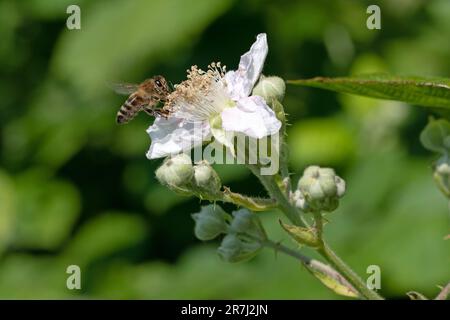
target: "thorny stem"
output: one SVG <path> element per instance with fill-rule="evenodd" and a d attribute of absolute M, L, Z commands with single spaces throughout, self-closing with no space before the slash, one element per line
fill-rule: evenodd
<path fill-rule="evenodd" d="M 293 224 L 300 226 L 303 226 L 303 222 L 301 221 L 299 213 L 296 208 L 291 205 L 285 193 L 280 190 L 279 186 L 272 176 L 266 175 L 261 175 L 259 171 L 260 167 L 253 165 L 248 165 L 249 168 L 255 176 L 257 176 L 272 198 L 276 199 L 278 203 L 278 206 Z"/>
<path fill-rule="evenodd" d="M 322 217 L 319 213 L 315 215 L 316 223 L 316 228 L 318 228 L 318 234 L 320 234 L 321 244 L 316 250 L 323 257 L 341 274 L 367 299 L 372 300 L 382 300 L 383 298 L 377 293 L 369 289 L 364 282 L 328 245 L 322 237 L 322 232 L 323 224 Z M 260 167 L 253 165 L 248 165 L 249 168 L 255 176 L 257 176 L 272 198 L 276 199 L 278 203 L 278 207 L 292 223 L 298 226 L 304 226 L 298 211 L 295 207 L 291 205 L 284 192 L 281 191 L 273 176 L 265 175 L 261 175 L 259 171 Z"/>
<path fill-rule="evenodd" d="M 283 179 L 283 183 L 285 183 L 286 194 L 288 197 L 291 190 L 291 184 L 289 171 L 288 164 L 289 154 L 289 150 L 286 141 L 287 134 L 286 131 L 287 122 L 286 121 L 286 115 L 284 111 L 284 108 L 282 104 L 276 100 L 272 102 L 274 109 L 278 110 L 277 114 L 277 118 L 282 122 L 282 126 L 280 130 L 280 139 L 279 143 L 280 151 L 280 173 Z"/>
<path fill-rule="evenodd" d="M 308 265 L 311 261 L 312 259 L 302 254 L 297 251 L 285 246 L 280 243 L 277 243 L 270 240 L 267 240 L 262 243 L 264 247 L 272 248 L 277 252 L 282 252 L 298 260 L 304 264 Z"/>
<path fill-rule="evenodd" d="M 321 212 L 318 211 L 313 213 L 314 215 L 315 225 L 316 231 L 316 235 L 320 242 L 323 247 L 323 221 Z"/>

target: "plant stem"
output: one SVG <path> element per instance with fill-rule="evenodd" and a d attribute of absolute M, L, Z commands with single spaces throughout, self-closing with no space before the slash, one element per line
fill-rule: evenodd
<path fill-rule="evenodd" d="M 298 260 L 304 264 L 308 265 L 311 261 L 312 259 L 302 254 L 297 251 L 285 246 L 280 243 L 277 243 L 270 240 L 263 241 L 263 245 L 267 247 L 272 248 L 277 252 L 282 252 Z"/>
<path fill-rule="evenodd" d="M 446 300 L 450 293 L 450 282 L 449 282 L 436 297 L 435 300 Z"/>
<path fill-rule="evenodd" d="M 277 200 L 278 206 L 292 223 L 299 226 L 303 226 L 303 223 L 300 217 L 298 210 L 290 204 L 285 194 L 279 187 L 279 186 L 272 176 L 266 175 L 261 175 L 259 171 L 261 169 L 255 165 L 248 165 L 249 168 L 255 176 L 257 176 L 272 198 Z"/>
<path fill-rule="evenodd" d="M 361 278 L 335 253 L 323 239 L 322 234 L 323 223 L 321 215 L 319 211 L 315 216 L 317 232 L 320 236 L 321 246 L 315 249 L 320 254 L 343 276 L 366 298 L 372 300 L 382 300 L 383 298 L 377 293 L 369 289 Z M 248 165 L 253 174 L 258 177 L 261 182 L 268 192 L 271 197 L 277 200 L 279 208 L 294 225 L 303 226 L 303 224 L 298 211 L 290 202 L 275 180 L 273 176 L 265 175 L 261 175 L 259 171 L 259 167 L 255 165 Z M 278 248 L 279 250 L 287 253 L 284 249 L 282 250 Z"/>
<path fill-rule="evenodd" d="M 366 298 L 370 300 L 384 300 L 379 294 L 372 290 L 368 288 L 364 282 L 326 243 L 322 239 L 323 246 L 317 249 L 318 253 L 320 254 L 340 273 Z"/>
<path fill-rule="evenodd" d="M 317 211 L 313 212 L 315 221 L 316 235 L 320 243 L 320 247 L 316 249 L 333 267 L 337 270 L 363 295 L 368 299 L 373 300 L 382 300 L 383 298 L 374 291 L 369 289 L 362 279 L 330 248 L 323 238 L 323 218 L 321 212 Z"/>
<path fill-rule="evenodd" d="M 316 231 L 316 235 L 320 242 L 323 247 L 323 222 L 321 212 L 318 211 L 313 213 L 314 215 L 315 225 Z"/>

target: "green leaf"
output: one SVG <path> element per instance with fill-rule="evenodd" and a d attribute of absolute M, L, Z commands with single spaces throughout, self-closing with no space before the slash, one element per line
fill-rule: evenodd
<path fill-rule="evenodd" d="M 197 36 L 208 25 L 229 8 L 231 1 L 227 0 L 215 1 L 213 5 L 209 0 L 202 0 L 190 2 L 179 0 L 137 0 L 133 1 L 116 1 L 112 4 L 104 1 L 90 2 L 88 6 L 81 8 L 82 14 L 81 29 L 78 33 L 67 30 L 62 33 L 55 50 L 52 65 L 55 72 L 65 78 L 68 77 L 75 85 L 86 93 L 95 94 L 105 88 L 107 82 L 126 80 L 125 77 L 130 77 L 130 73 L 143 72 L 152 68 L 159 61 L 177 58 L 172 52 L 177 52 L 181 46 L 185 46 L 195 42 Z"/>
<path fill-rule="evenodd" d="M 444 78 L 411 77 L 401 76 L 396 76 L 385 74 L 372 74 L 352 77 L 331 78 L 319 77 L 310 79 L 298 80 L 290 80 L 286 83 L 319 88 L 340 92 L 382 99 L 403 101 L 411 104 L 423 106 L 450 109 L 450 79 Z"/>
<path fill-rule="evenodd" d="M 336 294 L 348 297 L 358 298 L 359 296 L 358 292 L 354 289 L 350 283 L 336 271 L 331 267 L 316 260 L 311 260 L 309 264 L 304 266 L 319 280 L 327 287 L 336 293 Z"/>
<path fill-rule="evenodd" d="M 319 246 L 319 242 L 317 238 L 311 230 L 307 228 L 292 225 L 284 224 L 280 219 L 279 222 L 282 228 L 297 242 L 301 245 L 306 245 L 314 248 Z"/>
<path fill-rule="evenodd" d="M 422 294 L 418 292 L 414 291 L 411 291 L 406 293 L 408 297 L 412 300 L 430 300 Z"/>
<path fill-rule="evenodd" d="M 14 236 L 11 240 L 11 245 L 16 248 L 41 249 L 54 250 L 63 244 L 69 236 L 81 210 L 80 195 L 77 189 L 70 183 L 55 179 L 50 179 L 47 172 L 38 166 L 21 174 L 15 179 L 16 195 L 16 211 L 14 219 Z"/>

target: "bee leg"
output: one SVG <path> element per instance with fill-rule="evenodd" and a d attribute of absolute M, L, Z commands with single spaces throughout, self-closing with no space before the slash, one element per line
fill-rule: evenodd
<path fill-rule="evenodd" d="M 158 109 L 153 111 L 155 115 L 162 117 L 166 119 L 168 119 L 168 118 L 170 114 L 170 112 L 168 110 L 164 109 Z"/>
<path fill-rule="evenodd" d="M 151 116 L 155 116 L 155 109 L 154 111 L 151 107 L 147 106 L 143 108 L 143 111 L 147 113 L 147 114 Z"/>

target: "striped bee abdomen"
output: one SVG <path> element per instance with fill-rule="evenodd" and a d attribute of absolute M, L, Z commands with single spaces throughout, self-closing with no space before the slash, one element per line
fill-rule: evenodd
<path fill-rule="evenodd" d="M 123 124 L 128 122 L 136 116 L 136 115 L 141 109 L 144 104 L 144 102 L 143 98 L 136 93 L 132 93 L 128 98 L 121 107 L 118 112 L 116 118 L 116 122 L 119 124 Z"/>

